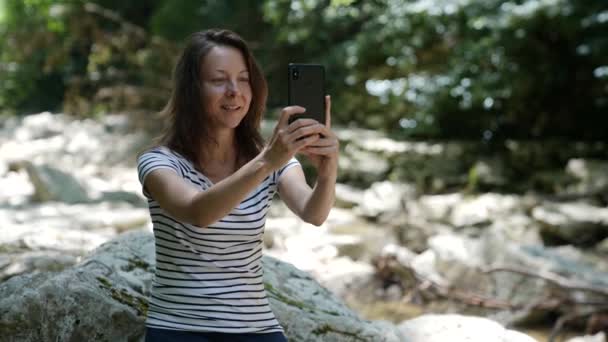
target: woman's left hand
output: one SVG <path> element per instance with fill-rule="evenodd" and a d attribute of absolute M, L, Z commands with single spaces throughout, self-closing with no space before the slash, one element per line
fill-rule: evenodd
<path fill-rule="evenodd" d="M 326 109 L 326 120 L 325 127 L 321 133 L 320 139 L 314 143 L 301 150 L 301 153 L 305 155 L 316 169 L 318 174 L 318 178 L 326 178 L 335 179 L 337 175 L 339 148 L 339 142 L 337 137 L 331 130 L 331 99 L 329 95 L 325 95 Z"/>

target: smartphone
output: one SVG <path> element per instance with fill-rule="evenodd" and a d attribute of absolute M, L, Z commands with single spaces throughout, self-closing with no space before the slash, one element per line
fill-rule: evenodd
<path fill-rule="evenodd" d="M 322 124 L 326 124 L 325 105 L 325 70 L 323 65 L 315 64 L 307 64 L 289 63 L 288 68 L 288 105 L 296 105 L 304 107 L 307 111 L 290 116 L 289 123 L 301 118 L 311 118 L 316 120 Z"/>

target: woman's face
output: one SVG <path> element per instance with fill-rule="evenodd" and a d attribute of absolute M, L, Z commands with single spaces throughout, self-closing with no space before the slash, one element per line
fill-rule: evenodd
<path fill-rule="evenodd" d="M 213 127 L 218 129 L 227 128 L 233 129 L 237 127 L 248 111 L 251 102 L 252 94 L 248 69 L 244 58 L 240 51 L 234 47 L 222 46 L 215 46 L 210 51 L 203 59 L 201 67 L 201 75 L 204 109 L 210 119 L 210 123 Z"/>

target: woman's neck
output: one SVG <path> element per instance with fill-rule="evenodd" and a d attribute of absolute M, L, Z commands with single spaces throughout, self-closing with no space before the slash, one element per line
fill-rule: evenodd
<path fill-rule="evenodd" d="M 204 151 L 203 156 L 205 164 L 225 165 L 234 165 L 238 155 L 238 151 L 236 145 L 234 130 L 229 131 L 219 132 L 211 141 L 211 143 L 204 146 L 202 150 Z"/>

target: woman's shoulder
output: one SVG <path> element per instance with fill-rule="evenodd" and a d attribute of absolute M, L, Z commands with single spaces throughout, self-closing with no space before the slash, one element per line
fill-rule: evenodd
<path fill-rule="evenodd" d="M 183 158 L 175 151 L 174 151 L 170 148 L 164 145 L 155 145 L 157 146 L 150 147 L 146 149 L 139 154 L 139 158 L 143 157 L 144 156 L 149 156 L 153 155 L 162 156 L 173 159 L 179 158 Z"/>
<path fill-rule="evenodd" d="M 166 146 L 160 145 L 147 148 L 138 155 L 137 160 L 138 165 L 141 164 L 148 164 L 154 162 L 163 162 L 173 164 L 175 165 L 179 163 L 181 158 L 179 155 Z"/>

